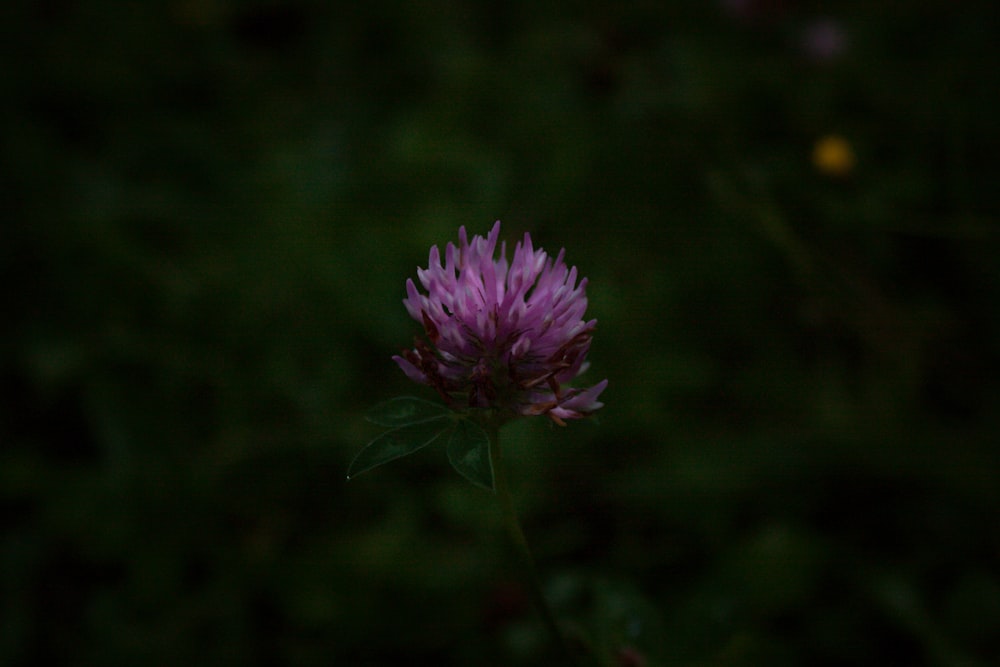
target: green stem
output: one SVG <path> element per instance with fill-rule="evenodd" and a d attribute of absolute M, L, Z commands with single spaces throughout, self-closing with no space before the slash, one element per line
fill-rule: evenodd
<path fill-rule="evenodd" d="M 514 548 L 520 574 L 538 613 L 553 639 L 572 663 L 573 653 L 544 595 L 530 550 L 514 506 L 502 460 L 502 450 L 499 439 L 499 427 L 491 423 L 487 429 L 490 439 L 490 456 L 494 479 L 494 490 L 501 512 L 504 527 Z"/>

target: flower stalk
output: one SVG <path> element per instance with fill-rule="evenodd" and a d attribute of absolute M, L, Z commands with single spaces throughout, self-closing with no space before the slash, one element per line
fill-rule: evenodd
<path fill-rule="evenodd" d="M 490 439 L 490 457 L 494 478 L 494 491 L 501 514 L 502 523 L 513 548 L 519 574 L 525 587 L 540 618 L 555 643 L 568 660 L 573 663 L 573 652 L 544 594 L 533 558 L 515 508 L 507 479 L 499 437 L 499 426 L 492 422 L 486 429 Z"/>

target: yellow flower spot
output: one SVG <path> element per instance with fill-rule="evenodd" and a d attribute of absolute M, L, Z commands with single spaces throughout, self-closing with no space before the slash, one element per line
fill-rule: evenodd
<path fill-rule="evenodd" d="M 818 140 L 814 147 L 812 155 L 812 162 L 817 169 L 827 175 L 841 177 L 848 176 L 855 166 L 856 158 L 852 147 L 844 138 L 837 135 L 827 135 Z"/>

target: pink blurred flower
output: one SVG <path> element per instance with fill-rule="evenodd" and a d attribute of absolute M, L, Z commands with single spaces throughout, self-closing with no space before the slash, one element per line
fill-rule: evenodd
<path fill-rule="evenodd" d="M 411 316 L 423 325 L 427 340 L 416 339 L 414 348 L 392 358 L 411 379 L 433 387 L 451 404 L 461 399 L 470 407 L 490 408 L 518 415 L 547 415 L 557 423 L 589 415 L 604 405 L 597 399 L 608 383 L 606 379 L 586 389 L 563 386 L 583 372 L 596 320 L 584 321 L 586 278 L 579 280 L 577 270 L 564 264 L 564 249 L 553 260 L 543 249 L 534 250 L 529 233 L 517 244 L 509 266 L 504 242 L 494 260 L 500 229 L 498 220 L 486 238 L 477 235 L 469 242 L 464 226 L 459 229 L 459 246 L 447 244 L 443 262 L 437 245 L 430 249 L 428 269 L 418 269 L 417 276 L 427 295 L 421 293 L 411 279 L 407 280 L 405 306 Z"/>
<path fill-rule="evenodd" d="M 721 9 L 732 18 L 753 22 L 762 21 L 771 21 L 779 18 L 785 14 L 794 0 L 720 0 Z"/>
<path fill-rule="evenodd" d="M 837 59 L 846 51 L 848 44 L 847 35 L 840 21 L 830 18 L 819 18 L 806 25 L 802 32 L 801 46 L 806 55 L 817 61 L 828 62 Z"/>

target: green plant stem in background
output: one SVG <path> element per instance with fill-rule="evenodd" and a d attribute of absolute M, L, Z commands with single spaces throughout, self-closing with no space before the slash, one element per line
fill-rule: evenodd
<path fill-rule="evenodd" d="M 513 546 L 519 573 L 544 624 L 559 647 L 572 663 L 574 655 L 544 595 L 533 559 L 513 503 L 502 460 L 502 450 L 499 439 L 499 427 L 491 423 L 486 427 L 490 440 L 490 457 L 494 479 L 494 490 L 501 512 L 503 524 Z"/>

